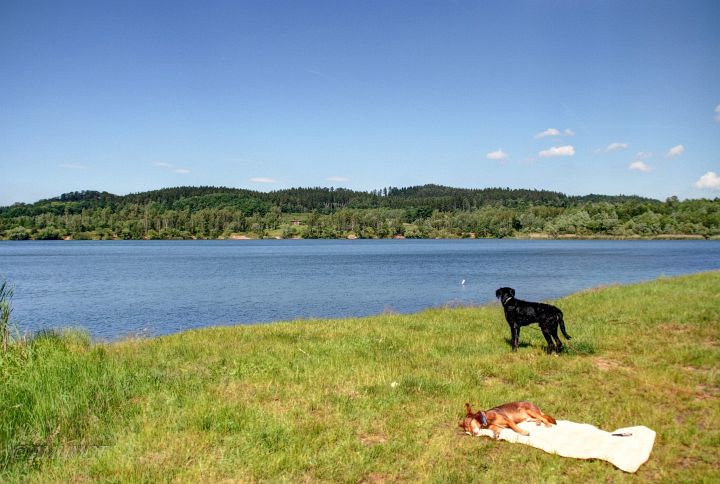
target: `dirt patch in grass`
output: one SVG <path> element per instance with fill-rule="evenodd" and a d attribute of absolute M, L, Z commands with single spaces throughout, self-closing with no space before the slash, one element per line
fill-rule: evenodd
<path fill-rule="evenodd" d="M 678 466 L 681 468 L 686 469 L 696 466 L 697 464 L 701 462 L 701 460 L 695 457 L 686 456 L 681 458 L 678 462 Z"/>
<path fill-rule="evenodd" d="M 719 349 L 717 348 L 720 347 L 720 343 L 718 340 L 714 339 L 708 339 L 702 342 L 702 346 L 713 350 Z"/>
<path fill-rule="evenodd" d="M 717 399 L 720 395 L 720 388 L 715 386 L 699 385 L 696 388 L 696 394 L 695 399 L 700 401 L 705 400 L 712 400 Z"/>
<path fill-rule="evenodd" d="M 681 366 L 680 369 L 682 371 L 692 375 L 701 375 L 705 372 L 699 368 L 698 368 L 691 366 Z"/>
<path fill-rule="evenodd" d="M 594 365 L 599 369 L 603 371 L 610 371 L 620 369 L 625 369 L 626 367 L 616 360 L 608 358 L 600 357 L 594 357 L 592 360 Z"/>
<path fill-rule="evenodd" d="M 365 476 L 359 483 L 376 484 L 381 484 L 387 482 L 394 482 L 394 479 L 390 479 L 385 475 L 381 473 L 374 472 Z"/>
<path fill-rule="evenodd" d="M 387 442 L 387 436 L 381 432 L 376 434 L 363 434 L 359 435 L 359 439 L 361 443 L 365 446 L 370 447 Z"/>
<path fill-rule="evenodd" d="M 689 326 L 676 323 L 665 323 L 658 326 L 663 331 L 669 332 L 677 334 L 682 334 L 690 332 L 691 328 Z"/>

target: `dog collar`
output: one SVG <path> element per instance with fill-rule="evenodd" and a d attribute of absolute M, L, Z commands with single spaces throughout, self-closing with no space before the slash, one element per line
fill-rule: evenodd
<path fill-rule="evenodd" d="M 481 412 L 481 417 L 482 425 L 483 427 L 487 427 L 487 420 L 485 412 Z"/>
<path fill-rule="evenodd" d="M 508 297 L 504 302 L 505 303 L 507 303 L 509 300 L 515 298 L 512 296 Z"/>

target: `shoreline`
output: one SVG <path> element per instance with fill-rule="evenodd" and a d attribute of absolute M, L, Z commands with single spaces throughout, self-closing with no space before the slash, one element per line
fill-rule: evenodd
<path fill-rule="evenodd" d="M 408 317 L 414 317 L 429 311 L 462 310 L 495 309 L 501 308 L 499 301 L 495 299 L 478 303 L 458 301 L 448 301 L 441 304 L 428 306 L 407 312 L 396 311 L 388 308 L 380 312 L 361 315 L 343 315 L 323 317 L 301 316 L 302 317 L 268 320 L 240 321 L 225 323 L 217 323 L 174 331 L 154 333 L 149 328 L 123 333 L 119 333 L 113 337 L 94 337 L 88 328 L 81 326 L 68 326 L 46 327 L 35 330 L 25 330 L 21 332 L 19 327 L 13 328 L 20 339 L 31 339 L 35 336 L 46 331 L 57 333 L 78 333 L 87 335 L 92 344 L 117 344 L 130 340 L 140 340 L 145 341 L 177 336 L 185 333 L 226 328 L 248 328 L 291 324 L 296 325 L 313 324 L 328 321 L 339 321 L 372 319 L 389 316 Z M 720 269 L 706 269 L 701 271 L 669 276 L 662 274 L 655 277 L 626 283 L 602 283 L 595 286 L 578 289 L 560 296 L 541 300 L 539 302 L 553 304 L 557 301 L 593 293 L 612 288 L 629 287 L 650 284 L 657 282 L 689 277 L 699 277 L 705 275 L 720 274 Z"/>
<path fill-rule="evenodd" d="M 115 238 L 81 238 L 77 239 L 67 236 L 60 239 L 35 239 L 15 240 L 0 238 L 0 242 L 29 242 L 68 241 L 167 241 L 200 240 L 222 240 L 245 241 L 270 240 L 544 240 L 590 240 L 627 241 L 636 240 L 640 241 L 653 240 L 679 241 L 694 240 L 720 240 L 720 235 L 706 236 L 691 234 L 661 234 L 650 236 L 633 235 L 619 236 L 599 234 L 595 235 L 566 234 L 555 236 L 542 233 L 532 233 L 528 234 L 519 234 L 509 237 L 477 237 L 473 234 L 469 236 L 447 237 L 403 237 L 405 236 L 363 238 L 350 234 L 344 237 L 326 238 L 307 238 L 298 236 L 288 237 L 273 236 L 259 237 L 255 235 L 241 234 L 232 234 L 228 236 L 220 236 L 216 238 L 202 238 L 198 237 L 184 238 L 137 238 L 133 239 Z"/>

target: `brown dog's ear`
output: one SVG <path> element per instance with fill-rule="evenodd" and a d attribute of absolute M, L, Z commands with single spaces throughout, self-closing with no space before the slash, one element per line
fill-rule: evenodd
<path fill-rule="evenodd" d="M 473 417 L 470 404 L 466 402 L 465 404 L 466 412 L 466 417 Z"/>

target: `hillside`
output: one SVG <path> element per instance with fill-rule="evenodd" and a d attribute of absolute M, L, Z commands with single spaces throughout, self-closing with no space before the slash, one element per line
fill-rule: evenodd
<path fill-rule="evenodd" d="M 106 192 L 88 191 L 66 193 L 54 198 L 41 200 L 33 204 L 16 204 L 11 207 L 0 207 L 0 211 L 7 211 L 15 216 L 41 213 L 47 210 L 55 210 L 59 207 L 71 209 L 101 207 L 119 207 L 131 204 L 156 203 L 168 208 L 181 200 L 205 197 L 209 195 L 225 194 L 237 198 L 257 199 L 269 204 L 281 207 L 284 212 L 310 212 L 314 210 L 324 211 L 348 207 L 362 209 L 383 207 L 392 208 L 412 207 L 448 210 L 480 207 L 484 205 L 496 204 L 508 206 L 520 206 L 529 204 L 561 207 L 580 202 L 601 202 L 620 203 L 630 201 L 660 203 L 656 200 L 635 196 L 624 196 L 592 195 L 573 197 L 552 191 L 502 188 L 467 189 L 428 184 L 404 188 L 392 187 L 366 192 L 337 188 L 293 188 L 268 192 L 263 192 L 223 187 L 177 187 L 130 194 L 121 196 Z M 222 208 L 223 204 L 217 203 L 207 208 Z"/>

